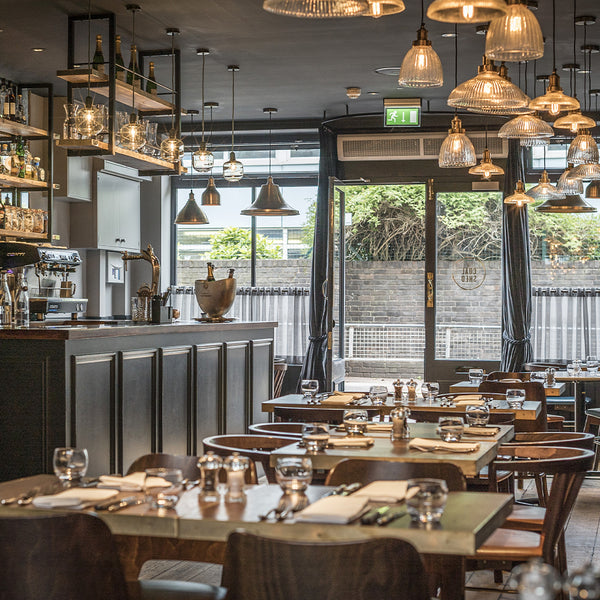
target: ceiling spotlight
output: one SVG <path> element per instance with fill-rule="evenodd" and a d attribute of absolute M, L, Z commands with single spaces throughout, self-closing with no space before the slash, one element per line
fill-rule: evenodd
<path fill-rule="evenodd" d="M 348 98 L 352 99 L 356 99 L 360 97 L 362 92 L 361 88 L 359 87 L 352 87 L 352 86 L 346 88 L 346 94 Z"/>
<path fill-rule="evenodd" d="M 46 48 L 40 47 L 35 47 L 31 49 L 33 50 L 31 51 L 36 52 L 43 52 L 47 49 Z M 1 29 L 0 32 L 2 31 Z"/>
<path fill-rule="evenodd" d="M 483 23 L 485 24 L 481 24 L 476 27 L 476 34 L 479 35 L 486 35 L 489 27 L 490 23 Z"/>
<path fill-rule="evenodd" d="M 448 38 L 452 38 L 456 37 L 457 34 L 454 32 L 445 32 L 441 34 L 441 37 Z"/>
<path fill-rule="evenodd" d="M 596 20 L 596 16 L 581 15 L 583 16 L 577 16 L 575 19 L 575 24 L 581 26 L 587 26 L 595 24 Z"/>

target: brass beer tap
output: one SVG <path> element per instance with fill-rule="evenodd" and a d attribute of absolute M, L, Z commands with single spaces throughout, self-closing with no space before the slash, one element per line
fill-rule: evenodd
<path fill-rule="evenodd" d="M 127 261 L 134 260 L 146 260 L 151 264 L 152 270 L 152 282 L 150 288 L 145 283 L 138 291 L 138 296 L 148 296 L 152 297 L 158 294 L 160 275 L 160 264 L 159 259 L 155 254 L 151 245 L 148 244 L 147 249 L 143 250 L 139 253 L 130 253 L 126 250 L 121 252 L 122 259 L 124 262 L 126 272 L 127 270 Z"/>

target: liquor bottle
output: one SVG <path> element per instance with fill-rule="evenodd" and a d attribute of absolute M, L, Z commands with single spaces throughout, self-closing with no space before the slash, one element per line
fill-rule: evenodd
<path fill-rule="evenodd" d="M 7 118 L 10 120 L 15 121 L 16 109 L 16 98 L 13 86 L 10 84 L 6 101 L 8 105 Z"/>
<path fill-rule="evenodd" d="M 28 287 L 25 284 L 19 287 L 15 301 L 15 325 L 19 327 L 28 327 L 30 322 L 29 303 Z"/>
<path fill-rule="evenodd" d="M 15 147 L 15 155 L 17 163 L 17 177 L 21 178 L 25 178 L 25 158 L 26 154 L 25 149 L 22 138 L 18 137 Z"/>
<path fill-rule="evenodd" d="M 235 270 L 234 268 L 230 268 L 229 271 L 228 277 L 229 279 L 233 279 L 234 272 Z"/>
<path fill-rule="evenodd" d="M 141 87 L 140 72 L 137 60 L 137 49 L 136 45 L 132 45 L 131 48 L 130 60 L 127 75 L 127 83 L 139 87 Z"/>
<path fill-rule="evenodd" d="M 214 266 L 210 261 L 207 265 L 208 274 L 207 275 L 206 281 L 215 281 L 214 272 Z"/>
<path fill-rule="evenodd" d="M 2 78 L 0 81 L 0 95 L 1 107 L 0 114 L 3 118 L 7 118 L 8 105 L 6 101 L 7 99 L 8 92 L 6 79 Z"/>
<path fill-rule="evenodd" d="M 115 40 L 115 57 L 116 73 L 116 77 L 118 80 L 125 81 L 126 77 L 125 78 L 124 61 L 121 51 L 121 39 L 120 35 L 116 35 Z"/>
<path fill-rule="evenodd" d="M 149 68 L 148 79 L 146 85 L 146 92 L 156 95 L 157 93 L 157 86 L 155 76 L 154 66 L 154 62 L 150 61 L 149 64 Z"/>
<path fill-rule="evenodd" d="M 2 144 L 2 149 L 0 155 L 0 171 L 4 174 L 10 174 L 11 167 L 10 160 L 10 156 L 8 148 L 8 144 Z"/>
<path fill-rule="evenodd" d="M 2 273 L 1 277 L 0 298 L 0 325 L 5 326 L 10 326 L 12 322 L 12 299 L 7 279 L 7 273 Z"/>
<path fill-rule="evenodd" d="M 11 144 L 10 153 L 10 175 L 15 177 L 18 176 L 19 170 L 19 158 L 16 151 L 16 144 Z"/>
<path fill-rule="evenodd" d="M 17 100 L 15 112 L 15 121 L 22 124 L 26 124 L 25 108 L 24 110 L 23 98 L 21 94 L 17 95 Z"/>
<path fill-rule="evenodd" d="M 105 70 L 104 61 L 104 56 L 102 50 L 102 36 L 97 34 L 96 39 L 96 47 L 92 63 L 92 67 L 100 73 L 104 74 Z"/>

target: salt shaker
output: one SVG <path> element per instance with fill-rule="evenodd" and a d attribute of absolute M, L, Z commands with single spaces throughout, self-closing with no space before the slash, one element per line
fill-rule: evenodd
<path fill-rule="evenodd" d="M 199 459 L 197 465 L 201 472 L 200 493 L 203 500 L 219 500 L 219 495 L 217 490 L 219 473 L 223 465 L 221 457 L 215 455 L 213 451 L 209 451 Z"/>
<path fill-rule="evenodd" d="M 249 467 L 250 463 L 248 457 L 240 456 L 239 452 L 235 452 L 224 460 L 223 465 L 227 473 L 227 484 L 228 490 L 225 496 L 225 502 L 245 502 L 246 496 L 244 491 L 245 479 L 245 472 Z"/>
<path fill-rule="evenodd" d="M 408 401 L 411 402 L 415 402 L 416 400 L 416 394 L 417 382 L 413 379 L 411 378 L 407 385 L 408 389 Z"/>
<path fill-rule="evenodd" d="M 410 431 L 408 423 L 408 418 L 410 414 L 410 408 L 403 406 L 397 406 L 391 410 L 390 415 L 392 423 L 391 435 L 390 436 L 392 442 L 404 440 L 410 438 Z"/>

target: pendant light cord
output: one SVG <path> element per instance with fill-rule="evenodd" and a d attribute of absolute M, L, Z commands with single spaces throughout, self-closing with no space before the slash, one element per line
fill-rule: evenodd
<path fill-rule="evenodd" d="M 192 138 L 194 139 L 195 135 L 194 134 L 194 113 L 192 112 L 190 116 L 191 116 L 191 124 Z M 190 192 L 192 192 L 193 188 L 194 170 L 196 169 L 192 168 L 191 169 L 190 188 Z"/>
<path fill-rule="evenodd" d="M 235 97 L 235 70 L 236 69 L 232 68 L 232 116 L 231 120 L 232 126 L 232 133 L 231 140 L 232 138 L 231 147 L 231 151 L 234 152 L 234 119 Z"/>
<path fill-rule="evenodd" d="M 553 0 L 553 8 L 552 12 L 553 18 L 553 69 L 556 70 L 556 0 Z"/>
<path fill-rule="evenodd" d="M 132 114 L 136 113 L 135 112 L 135 88 L 136 82 L 135 71 L 132 74 Z M 132 7 L 132 46 L 135 46 L 135 17 L 136 9 Z M 137 59 L 137 46 L 136 48 L 136 61 Z M 135 65 L 132 64 L 132 68 L 135 69 Z"/>
<path fill-rule="evenodd" d="M 455 49 L 454 56 L 454 88 L 458 87 L 458 61 L 457 57 L 458 53 L 458 38 L 457 25 L 455 22 L 454 27 L 454 51 Z M 456 107 L 454 112 L 455 116 L 459 113 Z"/>
<path fill-rule="evenodd" d="M 90 45 L 91 47 L 91 0 L 88 0 L 88 46 L 87 51 L 88 75 L 87 79 L 88 87 L 88 98 L 91 94 L 91 74 L 92 66 Z"/>
<path fill-rule="evenodd" d="M 421 0 L 421 25 L 423 28 L 425 24 L 424 21 L 424 0 Z"/>
<path fill-rule="evenodd" d="M 269 176 L 271 176 L 271 168 L 272 148 L 272 112 L 269 112 Z"/>
<path fill-rule="evenodd" d="M 172 116 L 171 129 L 174 130 L 175 128 L 175 51 L 174 46 L 175 32 L 173 31 L 171 35 L 172 39 L 171 50 L 171 80 L 172 102 Z"/>
<path fill-rule="evenodd" d="M 570 72 L 570 77 L 571 95 L 576 99 L 577 90 L 577 86 L 575 72 L 575 65 L 577 61 L 576 54 L 576 39 L 577 35 L 576 16 L 576 0 L 573 0 L 573 67 Z"/>
<path fill-rule="evenodd" d="M 202 70 L 201 93 L 201 99 L 202 105 L 201 109 L 202 129 L 202 144 L 204 144 L 205 119 L 205 109 L 204 105 L 205 99 L 205 59 L 206 53 L 202 53 Z"/>

